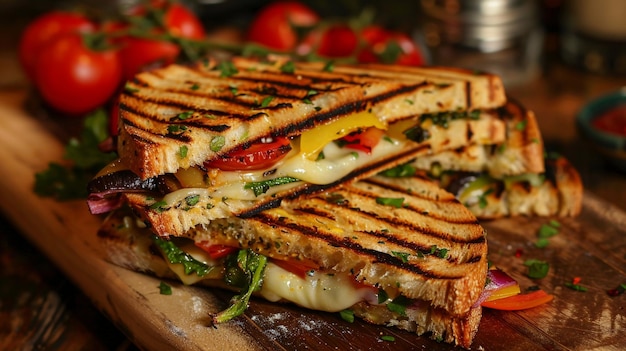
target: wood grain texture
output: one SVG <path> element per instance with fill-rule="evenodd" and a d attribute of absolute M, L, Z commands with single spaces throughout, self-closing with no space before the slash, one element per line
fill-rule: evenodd
<path fill-rule="evenodd" d="M 1 209 L 17 228 L 62 270 L 93 302 L 141 348 L 152 350 L 259 350 L 264 349 L 287 350 L 303 349 L 328 350 L 406 350 L 410 349 L 449 350 L 451 346 L 390 328 L 370 325 L 359 321 L 351 324 L 344 321 L 336 314 L 311 312 L 295 307 L 254 300 L 245 316 L 215 329 L 208 327 L 208 313 L 223 308 L 231 293 L 184 286 L 172 282 L 173 295 L 159 295 L 157 279 L 125 270 L 103 261 L 98 253 L 95 237 L 100 218 L 89 214 L 83 201 L 62 202 L 40 198 L 32 192 L 34 173 L 46 169 L 48 162 L 61 160 L 62 144 L 40 123 L 22 110 L 25 93 L 0 93 L 0 160 L 3 175 L 0 185 Z M 561 220 L 560 233 L 550 239 L 549 246 L 540 250 L 534 246 L 538 229 L 548 218 L 514 218 L 483 223 L 488 231 L 490 260 L 516 278 L 524 288 L 536 285 L 555 295 L 554 302 L 537 308 L 519 312 L 505 312 L 486 310 L 472 350 L 626 350 L 626 295 L 610 298 L 605 291 L 626 282 L 626 214 L 586 192 L 583 211 L 579 218 Z M 550 274 L 537 282 L 527 278 L 523 261 L 530 258 L 543 259 L 551 264 Z M 579 292 L 564 287 L 574 277 L 582 277 L 581 284 L 589 288 L 588 292 Z M 395 336 L 394 342 L 382 341 L 381 335 Z"/>

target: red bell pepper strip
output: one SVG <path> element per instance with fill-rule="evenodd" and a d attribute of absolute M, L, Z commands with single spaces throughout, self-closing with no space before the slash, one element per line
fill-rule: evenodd
<path fill-rule="evenodd" d="M 520 294 L 496 300 L 486 301 L 481 304 L 484 307 L 493 309 L 513 311 L 516 310 L 522 310 L 531 308 L 550 302 L 554 297 L 553 295 L 549 294 L 542 290 L 538 290 L 533 292 L 525 294 Z"/>

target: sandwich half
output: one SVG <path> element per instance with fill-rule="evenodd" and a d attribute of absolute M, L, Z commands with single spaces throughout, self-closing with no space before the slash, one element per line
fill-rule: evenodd
<path fill-rule="evenodd" d="M 372 323 L 396 327 L 464 347 L 469 348 L 480 323 L 481 311 L 479 300 L 487 281 L 487 244 L 484 230 L 478 223 L 476 217 L 450 194 L 432 182 L 412 178 L 410 188 L 400 183 L 386 184 L 385 178 L 377 176 L 295 199 L 286 199 L 277 207 L 263 211 L 247 218 L 233 217 L 216 219 L 205 225 L 199 225 L 187 231 L 181 237 L 161 237 L 151 230 L 151 223 L 139 219 L 126 207 L 110 213 L 98 233 L 105 258 L 116 265 L 166 278 L 178 279 L 187 284 L 198 284 L 233 289 L 239 292 L 233 306 L 212 316 L 215 323 L 222 322 L 243 312 L 251 294 L 276 302 L 289 302 L 308 309 L 352 314 Z M 189 214 L 182 209 L 177 209 L 181 218 Z"/>
<path fill-rule="evenodd" d="M 225 61 L 209 60 L 186 66 L 174 65 L 140 74 L 128 83 L 120 99 L 120 127 L 117 146 L 120 158 L 102 171 L 90 185 L 90 208 L 93 213 L 104 213 L 125 202 L 149 215 L 157 215 L 180 206 L 194 207 L 198 213 L 196 220 L 174 228 L 164 228 L 158 232 L 177 235 L 204 221 L 231 216 L 248 217 L 265 209 L 278 206 L 283 199 L 326 190 L 346 182 L 362 179 L 420 156 L 473 144 L 491 144 L 505 141 L 506 125 L 498 111 L 507 101 L 500 79 L 493 75 L 449 68 L 402 68 L 382 65 L 348 66 L 294 62 L 280 58 L 264 60 L 236 57 Z M 420 115 L 447 112 L 448 125 L 433 124 Z M 194 205 L 184 200 L 192 197 Z"/>
<path fill-rule="evenodd" d="M 409 163 L 385 172 L 388 176 L 416 176 L 436 181 L 441 187 L 451 192 L 480 219 L 491 219 L 509 216 L 558 216 L 563 217 L 579 215 L 582 205 L 583 185 L 579 174 L 566 158 L 556 154 L 545 152 L 543 142 L 534 113 L 510 98 L 506 105 L 500 109 L 502 117 L 506 124 L 506 140 L 499 143 L 479 145 L 472 144 L 419 157 Z"/>

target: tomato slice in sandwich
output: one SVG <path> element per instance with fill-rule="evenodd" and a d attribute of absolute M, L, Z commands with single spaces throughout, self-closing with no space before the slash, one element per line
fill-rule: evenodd
<path fill-rule="evenodd" d="M 345 143 L 344 147 L 353 149 L 365 152 L 369 154 L 374 147 L 378 144 L 382 137 L 385 131 L 375 127 L 369 127 L 369 128 L 348 134 L 341 139 Z"/>
<path fill-rule="evenodd" d="M 216 260 L 227 256 L 237 251 L 238 249 L 237 247 L 229 246 L 225 245 L 213 244 L 207 241 L 203 241 L 201 242 L 197 242 L 194 244 L 203 250 L 208 253 L 208 254 L 211 259 Z"/>
<path fill-rule="evenodd" d="M 283 269 L 292 273 L 296 275 L 301 278 L 305 278 L 307 273 L 313 270 L 318 270 L 319 266 L 312 262 L 304 261 L 289 260 L 285 260 L 273 259 L 272 262 Z"/>
<path fill-rule="evenodd" d="M 268 168 L 283 158 L 291 149 L 289 138 L 281 137 L 276 138 L 268 138 L 261 142 L 253 144 L 247 148 L 238 148 L 229 153 L 218 158 L 204 163 L 205 167 L 210 168 L 217 168 L 226 171 L 251 170 L 259 170 Z"/>

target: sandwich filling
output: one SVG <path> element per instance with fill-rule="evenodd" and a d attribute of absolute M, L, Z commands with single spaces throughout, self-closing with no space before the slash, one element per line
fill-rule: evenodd
<path fill-rule="evenodd" d="M 176 173 L 143 180 L 129 171 L 120 158 L 103 169 L 90 184 L 90 195 L 89 202 L 91 213 L 105 213 L 119 206 L 118 195 L 123 192 L 155 192 L 161 194 L 150 204 L 160 209 L 170 208 L 190 198 L 213 199 L 220 202 L 226 199 L 253 203 L 258 200 L 306 184 L 323 185 L 332 184 L 349 175 L 356 170 L 401 153 L 415 143 L 419 144 L 431 138 L 431 128 L 465 128 L 463 123 L 448 123 L 457 119 L 479 121 L 483 113 L 477 111 L 448 114 L 443 125 L 441 115 L 426 115 L 385 126 L 373 113 L 361 112 L 303 132 L 300 136 L 291 138 L 264 138 L 259 142 L 206 162 L 200 166 L 181 169 Z M 476 142 L 481 142 L 481 136 L 475 136 Z M 445 145 L 445 140 L 432 140 Z M 429 152 L 429 147 L 424 147 L 424 153 Z M 430 150 L 439 146 L 430 144 Z"/>

